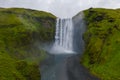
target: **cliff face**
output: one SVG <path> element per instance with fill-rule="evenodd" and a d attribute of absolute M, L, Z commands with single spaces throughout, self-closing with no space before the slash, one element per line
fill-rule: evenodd
<path fill-rule="evenodd" d="M 51 41 L 54 39 L 55 26 L 56 18 L 55 16 L 49 13 L 27 9 L 17 8 L 7 8 L 9 9 L 0 8 L 0 80 L 22 80 L 39 80 L 40 78 L 39 70 L 37 65 L 39 61 L 40 61 L 46 56 L 45 54 L 46 52 L 38 48 L 40 47 L 41 43 L 43 43 Z"/>
<path fill-rule="evenodd" d="M 84 14 L 85 13 L 81 12 L 79 13 L 73 17 L 73 26 L 75 27 L 73 31 L 74 31 L 74 33 L 73 37 L 74 35 L 73 40 L 74 44 L 73 45 L 74 50 L 80 53 L 81 55 L 83 53 L 84 49 L 84 43 L 83 38 L 83 34 L 86 30 L 86 26 L 84 18 Z"/>
<path fill-rule="evenodd" d="M 92 8 L 84 11 L 86 23 L 87 25 L 87 30 L 84 35 L 84 39 L 86 44 L 85 47 L 85 51 L 83 55 L 82 61 L 81 61 L 83 65 L 89 69 L 95 75 L 99 77 L 103 80 L 119 80 L 120 78 L 120 60 L 119 56 L 120 58 L 120 10 L 105 9 L 97 8 Z"/>

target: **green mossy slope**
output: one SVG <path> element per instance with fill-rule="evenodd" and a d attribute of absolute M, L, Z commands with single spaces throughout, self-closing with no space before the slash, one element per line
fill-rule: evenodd
<path fill-rule="evenodd" d="M 105 9 L 99 8 L 91 8 L 89 9 L 84 11 L 85 15 L 85 18 L 87 26 L 87 30 L 84 35 L 84 39 L 86 44 L 86 48 L 81 62 L 82 62 L 84 66 L 88 68 L 93 74 L 99 77 L 103 80 L 120 80 L 120 10 Z"/>
<path fill-rule="evenodd" d="M 6 53 L 1 53 L 0 51 L 0 80 L 40 80 L 40 76 L 39 67 L 35 64 L 34 63 L 30 64 L 25 61 L 20 60 L 16 60 L 11 57 Z"/>
<path fill-rule="evenodd" d="M 9 8 L 3 9 L 5 8 L 0 8 L 0 80 L 39 80 L 40 78 L 40 74 L 39 70 L 38 63 L 39 62 L 46 56 L 46 52 L 39 48 L 40 44 L 43 43 L 47 42 L 52 41 L 54 37 L 55 27 L 55 21 L 56 17 L 53 15 L 49 13 L 27 9 L 17 8 Z"/>

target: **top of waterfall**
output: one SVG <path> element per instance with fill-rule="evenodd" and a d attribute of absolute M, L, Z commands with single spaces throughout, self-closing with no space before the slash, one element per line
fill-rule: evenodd
<path fill-rule="evenodd" d="M 63 19 L 61 20 L 66 19 L 72 19 L 74 17 L 70 17 L 66 18 L 68 17 L 64 18 L 57 17 L 57 19 Z"/>
<path fill-rule="evenodd" d="M 83 16 L 84 12 L 83 14 L 83 11 L 78 12 L 76 15 L 75 15 L 71 17 L 56 17 L 59 19 L 72 19 L 77 16 L 79 15 Z"/>

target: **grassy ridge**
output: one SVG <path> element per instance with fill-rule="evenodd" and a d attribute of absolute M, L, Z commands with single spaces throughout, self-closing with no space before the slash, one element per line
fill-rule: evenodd
<path fill-rule="evenodd" d="M 49 13 L 27 9 L 17 8 L 9 8 L 3 9 L 5 8 L 0 8 L 0 80 L 39 80 L 40 78 L 39 67 L 37 66 L 40 61 L 46 56 L 46 52 L 40 49 L 39 48 L 40 44 L 44 42 L 52 41 L 54 37 L 55 27 L 55 21 L 56 17 L 53 15 Z"/>
<path fill-rule="evenodd" d="M 89 69 L 95 75 L 99 77 L 103 80 L 120 80 L 120 57 L 119 59 L 120 55 L 120 10 L 105 9 L 99 8 L 92 8 L 84 11 L 85 15 L 85 19 L 87 24 L 87 30 L 84 35 L 84 39 L 86 43 L 86 47 L 82 60 L 83 65 Z"/>

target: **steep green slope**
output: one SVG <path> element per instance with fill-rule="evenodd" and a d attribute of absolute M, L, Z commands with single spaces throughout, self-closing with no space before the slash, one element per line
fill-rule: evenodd
<path fill-rule="evenodd" d="M 0 80 L 38 80 L 40 79 L 40 75 L 38 63 L 46 56 L 46 52 L 41 49 L 40 48 L 40 47 L 44 41 L 44 43 L 47 42 L 52 41 L 54 37 L 55 27 L 55 21 L 56 17 L 53 15 L 49 13 L 27 9 L 17 8 L 11 8 L 3 9 L 5 8 L 0 8 Z"/>
<path fill-rule="evenodd" d="M 39 68 L 36 64 L 32 63 L 33 64 L 30 64 L 25 61 L 20 60 L 16 60 L 11 57 L 7 54 L 5 53 L 1 53 L 0 51 L 0 80 L 40 80 L 40 73 L 38 68 Z"/>
<path fill-rule="evenodd" d="M 93 74 L 99 77 L 103 80 L 120 80 L 120 10 L 105 9 L 99 8 L 92 8 L 84 11 L 85 15 L 85 18 L 87 26 L 87 30 L 84 35 L 84 39 L 86 44 L 86 48 L 81 62 L 82 62 L 84 66 L 88 68 Z"/>

